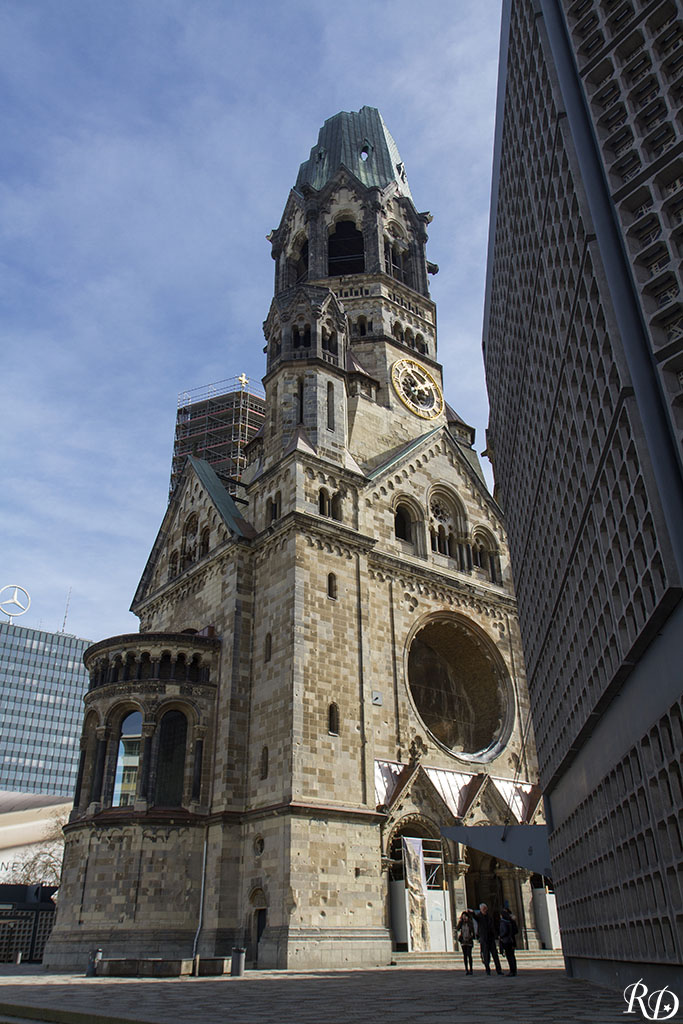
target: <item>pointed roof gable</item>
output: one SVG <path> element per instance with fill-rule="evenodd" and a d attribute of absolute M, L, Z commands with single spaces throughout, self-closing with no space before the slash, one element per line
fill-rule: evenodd
<path fill-rule="evenodd" d="M 283 453 L 283 458 L 294 451 L 301 451 L 311 455 L 317 455 L 316 451 L 310 440 L 304 427 L 300 423 L 295 429 L 293 434 Z"/>
<path fill-rule="evenodd" d="M 189 455 L 187 461 L 206 490 L 226 525 L 234 535 L 250 539 L 256 535 L 255 529 L 241 515 L 232 497 L 222 483 L 211 465 L 206 461 Z"/>
<path fill-rule="evenodd" d="M 256 530 L 241 515 L 234 501 L 210 464 L 204 460 L 192 456 L 188 456 L 177 484 L 169 503 L 131 605 L 131 611 L 144 599 L 157 562 L 167 542 L 177 515 L 181 499 L 191 475 L 195 475 L 204 488 L 229 531 L 235 536 L 251 540 L 256 534 Z"/>
<path fill-rule="evenodd" d="M 474 774 L 456 770 L 430 767 L 420 762 L 413 764 L 375 760 L 375 797 L 377 806 L 389 809 L 394 805 L 403 793 L 410 789 L 419 772 L 424 774 L 455 819 L 460 819 L 472 811 L 484 792 L 488 792 L 493 803 L 497 807 L 501 820 L 508 818 L 513 821 L 524 822 L 530 821 L 538 808 L 541 794 L 539 786 L 522 780 L 503 779 L 482 773 Z"/>
<path fill-rule="evenodd" d="M 393 450 L 388 458 L 373 470 L 367 474 L 369 479 L 374 479 L 393 467 L 396 463 L 409 454 L 423 443 L 443 429 L 442 425 L 437 427 Z"/>

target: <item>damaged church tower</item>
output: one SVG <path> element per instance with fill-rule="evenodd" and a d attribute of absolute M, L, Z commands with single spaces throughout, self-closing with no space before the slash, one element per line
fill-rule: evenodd
<path fill-rule="evenodd" d="M 90 647 L 85 658 L 90 673 L 75 808 L 69 824 L 58 916 L 45 959 L 50 969 L 83 963 L 89 949 L 101 945 L 107 957 L 228 956 L 233 945 L 247 946 L 247 962 L 271 968 L 387 964 L 396 949 L 453 949 L 452 924 L 462 908 L 484 900 L 498 910 L 506 899 L 519 919 L 522 944 L 538 946 L 529 873 L 440 838 L 442 825 L 534 821 L 540 803 L 516 611 L 501 513 L 485 485 L 473 444 L 474 432 L 445 402 L 437 353 L 435 306 L 429 296 L 426 248 L 429 214 L 416 212 L 400 155 L 377 109 L 367 108 L 329 118 L 290 192 L 280 226 L 269 235 L 275 264 L 275 295 L 264 326 L 267 357 L 264 427 L 249 445 L 248 464 L 234 499 L 208 463 L 188 457 L 132 604 L 141 633 L 107 639 Z M 409 905 L 407 885 L 417 859 L 418 886 Z"/>

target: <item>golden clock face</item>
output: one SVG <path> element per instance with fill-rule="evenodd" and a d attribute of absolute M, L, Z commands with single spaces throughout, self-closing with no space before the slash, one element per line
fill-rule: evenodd
<path fill-rule="evenodd" d="M 392 384 L 401 401 L 415 414 L 426 419 L 432 419 L 438 416 L 443 410 L 444 403 L 442 394 L 438 383 L 432 375 L 416 361 L 409 359 L 400 359 L 393 364 L 391 374 Z"/>

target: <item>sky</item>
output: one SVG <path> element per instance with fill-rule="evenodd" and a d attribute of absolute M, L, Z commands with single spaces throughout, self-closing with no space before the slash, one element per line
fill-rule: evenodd
<path fill-rule="evenodd" d="M 14 623 L 54 631 L 65 631 L 90 640 L 138 630 L 138 620 L 128 610 L 166 508 L 178 393 L 244 373 L 258 384 L 265 371 L 262 326 L 272 298 L 274 266 L 266 236 L 280 221 L 287 197 L 325 119 L 339 111 L 378 107 L 400 150 L 417 210 L 432 212 L 427 255 L 441 270 L 429 283 L 437 306 L 438 344 L 447 400 L 477 431 L 476 449 L 483 452 L 488 414 L 481 353 L 481 339 L 501 0 L 391 0 L 265 0 L 252 4 L 221 0 L 0 0 L 0 423 L 0 585 L 21 585 L 31 594 L 31 609 Z"/>

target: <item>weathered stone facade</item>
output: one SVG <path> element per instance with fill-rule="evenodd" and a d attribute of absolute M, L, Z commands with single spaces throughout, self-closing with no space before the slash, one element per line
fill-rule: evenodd
<path fill-rule="evenodd" d="M 420 839 L 432 892 L 441 892 L 447 928 L 462 907 L 485 897 L 494 908 L 507 899 L 520 917 L 526 944 L 537 944 L 527 875 L 439 839 L 441 825 L 532 821 L 537 812 L 536 764 L 506 540 L 500 512 L 487 490 L 472 446 L 475 433 L 442 401 L 434 313 L 427 286 L 426 215 L 416 213 L 396 148 L 376 111 L 367 109 L 328 120 L 271 237 L 276 265 L 276 293 L 264 329 L 267 343 L 266 416 L 235 502 L 207 462 L 191 458 L 174 493 L 133 603 L 141 634 L 109 639 L 88 650 L 90 677 L 76 807 L 70 825 L 58 918 L 46 959 L 51 968 L 81 961 L 86 950 L 100 944 L 108 956 L 228 955 L 232 944 L 247 944 L 249 960 L 270 967 L 387 963 L 401 939 L 401 836 Z M 341 120 L 352 129 L 340 151 Z"/>

